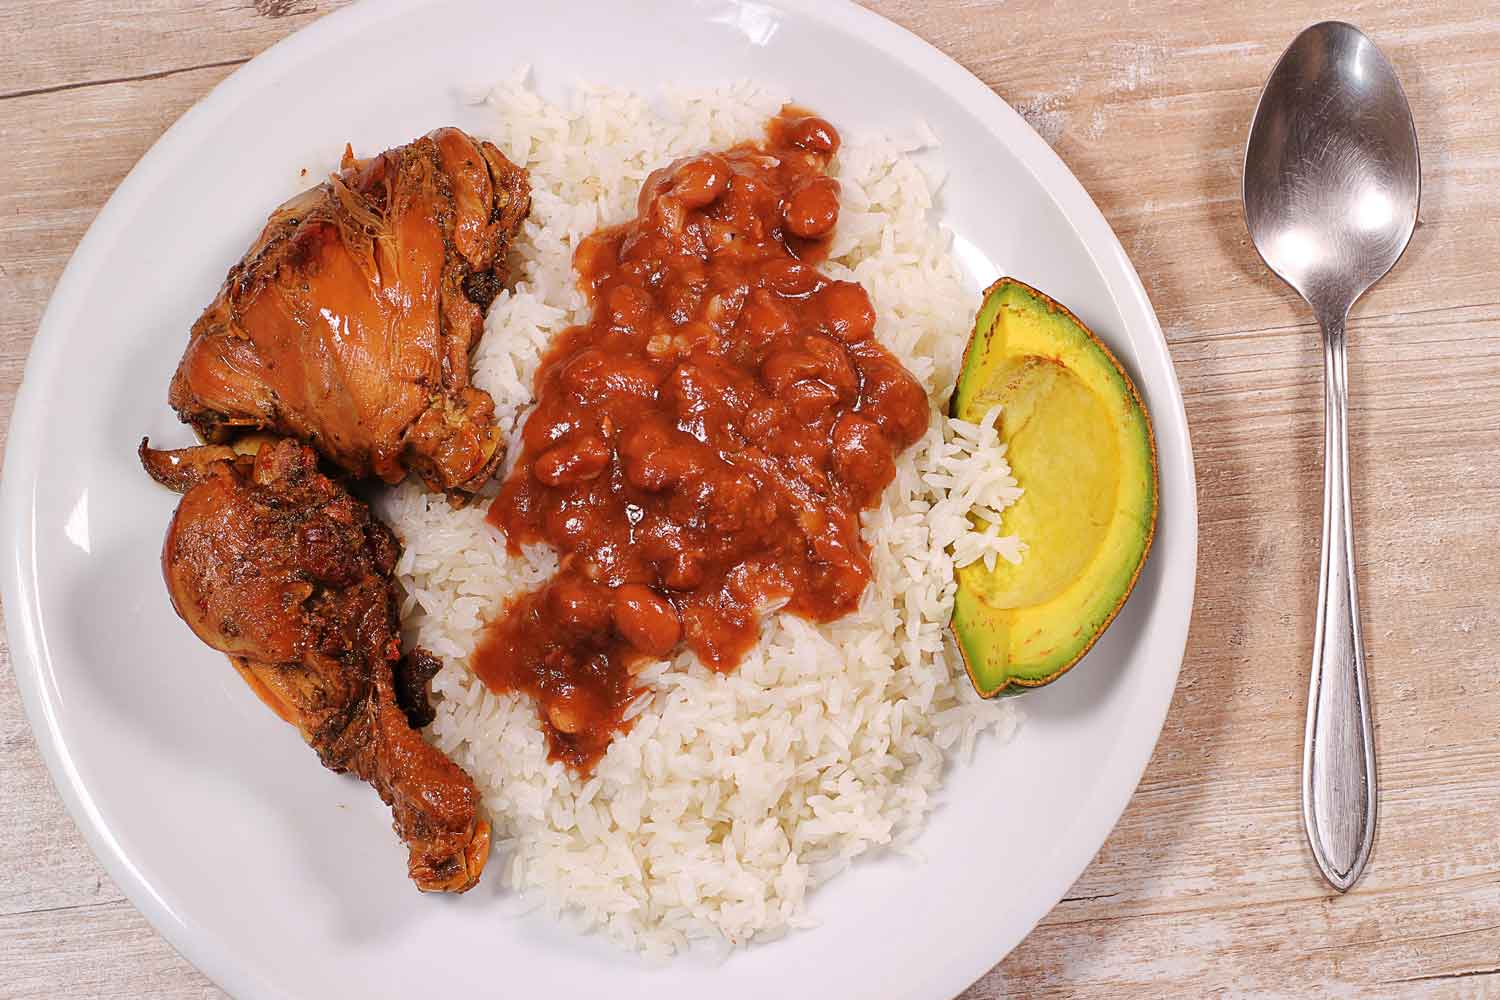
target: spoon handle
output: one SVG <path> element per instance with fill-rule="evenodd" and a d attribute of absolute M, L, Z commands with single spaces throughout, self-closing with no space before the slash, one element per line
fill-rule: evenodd
<path fill-rule="evenodd" d="M 1377 809 L 1374 748 L 1363 645 L 1360 632 L 1349 493 L 1345 314 L 1339 313 L 1322 320 L 1325 361 L 1325 461 L 1322 545 L 1316 628 L 1304 749 L 1302 801 L 1304 823 L 1312 851 L 1323 876 L 1340 892 L 1347 891 L 1361 875 L 1372 847 Z"/>

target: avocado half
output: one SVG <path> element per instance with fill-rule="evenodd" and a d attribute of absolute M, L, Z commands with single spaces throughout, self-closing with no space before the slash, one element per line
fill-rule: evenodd
<path fill-rule="evenodd" d="M 1155 447 L 1149 419 L 1136 388 L 1107 347 L 1067 309 L 1024 283 L 1005 277 L 986 290 L 950 405 L 954 417 L 977 422 L 997 404 L 1003 408 L 997 425 L 1013 472 L 1024 493 L 1002 516 L 1001 532 L 1018 534 L 1028 551 L 1018 566 L 1001 560 L 989 571 L 981 560 L 959 569 L 952 628 L 973 686 L 985 698 L 1049 684 L 1081 659 L 1116 616 L 1134 586 L 1154 536 L 1158 503 L 1158 477 Z"/>

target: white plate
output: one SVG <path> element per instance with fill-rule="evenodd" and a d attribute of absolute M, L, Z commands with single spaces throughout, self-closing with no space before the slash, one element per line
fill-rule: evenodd
<path fill-rule="evenodd" d="M 1191 608 L 1197 550 L 1194 474 L 1182 401 L 1165 343 L 1137 276 L 1101 215 L 1062 163 L 1008 106 L 954 62 L 905 31 L 851 4 L 673 0 L 497 6 L 485 0 L 359 4 L 320 21 L 245 65 L 180 120 L 139 163 L 99 215 L 64 273 L 37 337 L 13 417 L 0 517 L 4 596 L 16 674 L 36 736 L 69 809 L 117 884 L 181 952 L 238 997 L 518 995 L 546 987 L 556 995 L 673 998 L 868 997 L 949 999 L 996 962 L 1055 904 L 1099 848 L 1131 795 L 1154 746 L 1176 681 Z M 930 124 L 950 173 L 940 203 L 975 288 L 1001 272 L 1024 278 L 1071 306 L 1133 370 L 1153 415 L 1161 468 L 1161 519 L 1151 561 L 1123 615 L 1085 663 L 1055 686 L 1027 696 L 1025 728 L 1010 746 L 983 745 L 974 764 L 955 768 L 920 846 L 927 863 L 892 858 L 861 864 L 811 899 L 819 928 L 737 954 L 722 968 L 693 957 L 653 970 L 595 938 L 580 938 L 537 915 L 518 917 L 495 872 L 464 898 L 421 897 L 411 886 L 385 810 L 363 785 L 331 775 L 173 615 L 158 572 L 158 548 L 175 499 L 148 481 L 133 454 L 143 433 L 167 443 L 189 440 L 163 400 L 190 325 L 302 167 L 329 162 L 347 140 L 369 153 L 445 123 L 484 130 L 482 113 L 459 103 L 460 88 L 509 76 L 525 63 L 552 95 L 583 79 L 649 90 L 755 76 L 849 128 Z"/>

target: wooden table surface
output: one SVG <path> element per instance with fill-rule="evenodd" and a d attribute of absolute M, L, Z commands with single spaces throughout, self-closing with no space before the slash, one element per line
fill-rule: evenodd
<path fill-rule="evenodd" d="M 1201 524 L 1198 601 L 1179 687 L 1155 756 L 1125 816 L 1087 872 L 1032 936 L 966 993 L 965 1000 L 1003 996 L 1500 995 L 1500 640 L 1491 601 L 1500 591 L 1500 335 L 1500 224 L 1500 16 L 1491 0 L 1255 4 L 1197 0 L 1168 4 L 878 0 L 872 6 L 957 58 L 1024 114 L 1093 194 L 1135 263 L 1161 319 L 1182 384 L 1196 450 Z M 1237 196 L 1242 148 L 1257 92 L 1278 53 L 1303 25 L 1335 14 L 1362 25 L 1396 63 L 1416 115 L 1425 171 L 1422 223 L 1404 260 L 1356 309 L 1351 327 L 1353 485 L 1383 810 L 1371 867 L 1355 891 L 1342 898 L 1322 886 L 1305 847 L 1298 811 L 1300 749 L 1317 566 L 1321 478 L 1321 353 L 1307 311 L 1263 269 L 1245 235 Z M 0 427 L 7 422 L 32 336 L 56 280 L 85 229 L 128 169 L 178 116 L 235 68 L 283 36 L 342 4 L 333 0 L 8 0 L 0 29 Z M 0 651 L 0 997 L 222 997 L 148 926 L 95 862 L 54 791 L 23 715 L 3 644 Z"/>

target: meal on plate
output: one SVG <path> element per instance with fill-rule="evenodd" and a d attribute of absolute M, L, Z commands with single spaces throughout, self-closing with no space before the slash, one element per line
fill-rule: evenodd
<path fill-rule="evenodd" d="M 494 125 L 484 140 L 448 127 L 364 161 L 347 152 L 330 180 L 280 206 L 196 325 L 170 390 L 171 405 L 210 443 L 174 451 L 140 450 L 147 472 L 182 495 L 162 555 L 169 593 L 178 612 L 331 767 L 366 779 L 390 806 L 418 888 L 463 892 L 478 881 L 493 840 L 505 886 L 536 895 L 547 909 L 650 955 L 763 940 L 808 924 L 807 893 L 871 850 L 910 850 L 949 767 L 987 730 L 1004 739 L 1016 724 L 1011 701 L 987 697 L 1052 681 L 1081 657 L 1123 604 L 1148 549 L 1155 520 L 1155 458 L 1144 407 L 1111 354 L 1067 311 L 1018 281 L 992 286 L 975 321 L 955 259 L 929 216 L 936 179 L 916 140 L 844 136 L 827 120 L 747 84 L 651 104 L 634 94 L 591 89 L 560 106 L 515 83 L 485 97 Z"/>

